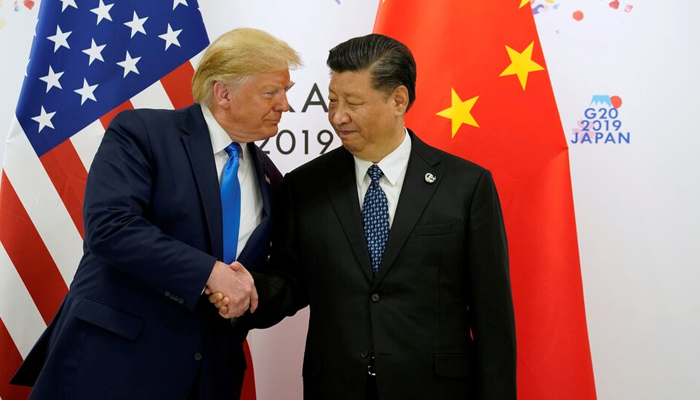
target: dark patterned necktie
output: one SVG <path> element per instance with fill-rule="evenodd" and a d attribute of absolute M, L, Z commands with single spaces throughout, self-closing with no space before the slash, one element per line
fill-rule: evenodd
<path fill-rule="evenodd" d="M 241 190 L 237 175 L 241 153 L 241 148 L 239 144 L 235 142 L 224 148 L 229 157 L 223 171 L 221 185 L 222 216 L 223 218 L 223 247 L 224 249 L 223 262 L 230 265 L 236 258 L 240 222 Z"/>
<path fill-rule="evenodd" d="M 377 274 L 379 268 L 389 233 L 389 218 L 387 198 L 384 192 L 379 185 L 379 180 L 383 175 L 381 169 L 375 164 L 369 168 L 367 172 L 371 180 L 369 187 L 365 195 L 362 208 L 362 216 L 366 241 L 371 258 L 373 274 Z"/>

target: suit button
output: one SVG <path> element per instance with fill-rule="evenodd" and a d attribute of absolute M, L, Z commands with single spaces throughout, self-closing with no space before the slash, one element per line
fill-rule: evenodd
<path fill-rule="evenodd" d="M 185 299 L 181 298 L 178 300 L 179 304 L 183 304 L 184 302 L 184 300 Z"/>
<path fill-rule="evenodd" d="M 175 295 L 175 296 L 172 297 L 173 300 L 178 301 L 179 299 L 179 297 Z"/>
<path fill-rule="evenodd" d="M 368 357 L 369 353 L 367 350 L 363 350 L 360 354 L 360 355 L 363 359 Z"/>
<path fill-rule="evenodd" d="M 202 359 L 202 354 L 198 352 L 194 354 L 194 360 L 197 361 L 201 361 Z"/>
<path fill-rule="evenodd" d="M 371 301 L 375 303 L 377 303 L 380 299 L 380 298 L 379 294 L 375 293 L 374 292 L 371 296 Z"/>
<path fill-rule="evenodd" d="M 171 295 L 169 291 L 166 291 L 165 294 L 166 297 L 170 297 Z"/>

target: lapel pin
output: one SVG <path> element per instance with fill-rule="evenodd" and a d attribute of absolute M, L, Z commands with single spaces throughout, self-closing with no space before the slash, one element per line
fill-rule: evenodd
<path fill-rule="evenodd" d="M 266 175 L 264 175 L 264 178 L 267 184 L 271 184 L 270 178 Z"/>
<path fill-rule="evenodd" d="M 427 173 L 426 173 L 424 178 L 426 183 L 431 184 L 435 182 L 436 180 L 436 176 L 429 172 Z"/>

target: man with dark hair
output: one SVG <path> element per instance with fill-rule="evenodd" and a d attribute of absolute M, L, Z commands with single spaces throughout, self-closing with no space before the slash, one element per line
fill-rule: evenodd
<path fill-rule="evenodd" d="M 409 49 L 400 42 L 385 36 L 373 34 L 347 41 L 332 49 L 327 62 L 331 70 L 329 119 L 343 146 L 289 173 L 283 180 L 273 242 L 273 264 L 279 280 L 255 278 L 260 297 L 259 314 L 291 313 L 308 304 L 310 316 L 303 369 L 304 399 L 490 399 L 507 400 L 516 398 L 516 356 L 514 317 L 511 297 L 506 236 L 496 189 L 489 170 L 429 146 L 404 126 L 404 116 L 415 98 L 416 65 Z"/>

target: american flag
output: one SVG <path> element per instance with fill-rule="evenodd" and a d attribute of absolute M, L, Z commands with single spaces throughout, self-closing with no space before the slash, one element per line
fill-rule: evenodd
<path fill-rule="evenodd" d="M 8 138 L 0 191 L 0 398 L 4 400 L 27 399 L 28 390 L 8 383 L 21 362 L 53 317 L 66 293 L 82 255 L 83 224 L 82 208 L 87 172 L 107 125 L 118 111 L 133 108 L 180 108 L 192 104 L 190 84 L 194 70 L 192 61 L 210 42 L 196 0 L 44 0 L 41 5 L 26 75 Z"/>

